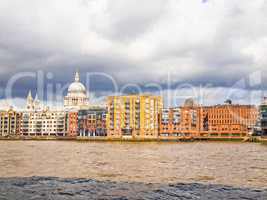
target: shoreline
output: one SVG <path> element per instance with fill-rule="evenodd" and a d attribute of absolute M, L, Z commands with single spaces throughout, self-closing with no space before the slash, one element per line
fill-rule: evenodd
<path fill-rule="evenodd" d="M 255 138 L 239 138 L 241 137 L 233 138 L 217 138 L 213 137 L 207 138 L 198 138 L 200 137 L 194 138 L 144 138 L 118 138 L 98 137 L 100 138 L 94 137 L 90 137 L 92 138 L 86 137 L 67 137 L 45 136 L 31 137 L 21 136 L 17 136 L 15 137 L 0 137 L 0 141 L 67 141 L 88 142 L 141 142 L 171 142 L 169 143 L 178 142 L 176 143 L 183 142 L 232 142 L 249 143 L 247 142 L 262 143 L 267 143 L 267 139 Z"/>

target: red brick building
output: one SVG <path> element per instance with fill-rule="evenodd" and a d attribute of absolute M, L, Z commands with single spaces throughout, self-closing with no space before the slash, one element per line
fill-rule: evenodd
<path fill-rule="evenodd" d="M 81 137 L 106 137 L 107 135 L 106 120 L 106 116 L 107 110 L 104 108 L 89 108 L 91 109 L 81 110 L 78 113 L 78 125 L 79 131 L 78 135 Z"/>
<path fill-rule="evenodd" d="M 203 114 L 202 119 L 204 127 L 200 131 L 200 136 L 209 137 L 244 137 L 248 135 L 253 129 L 256 123 L 258 115 L 258 111 L 256 106 L 249 105 L 227 104 L 220 105 L 205 107 L 203 109 Z"/>
<path fill-rule="evenodd" d="M 160 118 L 160 132 L 159 137 L 162 138 L 171 139 L 187 137 L 198 137 L 202 138 L 209 137 L 221 137 L 219 138 L 230 137 L 234 138 L 238 137 L 241 138 L 247 136 L 251 132 L 256 123 L 258 115 L 258 111 L 256 106 L 248 105 L 243 105 L 233 104 L 229 101 L 222 105 L 208 106 L 199 106 L 189 99 L 185 103 L 183 106 L 175 108 L 163 109 Z"/>
<path fill-rule="evenodd" d="M 200 107 L 195 104 L 190 98 L 189 100 L 187 100 L 183 106 L 174 108 L 164 109 L 163 108 L 162 113 L 160 116 L 160 132 L 159 137 L 162 138 L 166 138 L 187 137 L 193 137 L 199 135 L 200 123 L 199 117 Z"/>
<path fill-rule="evenodd" d="M 78 112 L 75 111 L 71 111 L 66 113 L 66 136 L 69 137 L 76 137 L 78 134 Z"/>

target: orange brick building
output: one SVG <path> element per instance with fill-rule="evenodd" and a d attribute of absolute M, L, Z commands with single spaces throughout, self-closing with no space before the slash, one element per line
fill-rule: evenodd
<path fill-rule="evenodd" d="M 173 139 L 187 137 L 185 138 L 196 137 L 204 138 L 207 137 L 244 137 L 248 135 L 252 130 L 257 121 L 258 113 L 256 106 L 248 105 L 243 105 L 233 104 L 229 101 L 225 104 L 221 105 L 209 106 L 199 106 L 192 101 L 194 100 L 188 99 L 183 106 L 175 108 L 163 109 L 160 118 L 160 138 Z"/>
<path fill-rule="evenodd" d="M 220 105 L 205 107 L 203 109 L 203 113 L 201 121 L 203 121 L 203 126 L 200 130 L 200 136 L 205 137 L 244 137 L 248 135 L 252 130 L 256 123 L 258 115 L 258 111 L 256 106 L 248 105 L 237 105 L 229 103 L 229 104 Z"/>
<path fill-rule="evenodd" d="M 200 107 L 196 105 L 193 101 L 189 99 L 185 102 L 184 106 L 180 107 L 165 109 L 162 110 L 162 113 L 159 118 L 160 118 L 160 138 L 164 139 L 165 138 L 187 137 L 191 137 L 198 136 L 201 124 L 198 116 L 200 115 Z"/>

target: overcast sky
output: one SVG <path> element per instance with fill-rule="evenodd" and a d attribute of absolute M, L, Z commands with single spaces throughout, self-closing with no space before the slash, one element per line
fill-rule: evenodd
<path fill-rule="evenodd" d="M 267 90 L 267 0 L 132 0 L 29 0 L 25 1 L 17 0 L 0 0 L 0 98 L 5 98 L 4 90 L 11 77 L 20 72 L 35 72 L 43 69 L 45 73 L 52 72 L 53 78 L 45 82 L 66 84 L 72 81 L 74 70 L 79 69 L 82 75 L 82 80 L 85 80 L 85 72 L 103 72 L 113 77 L 122 88 L 125 84 L 138 84 L 157 83 L 167 90 L 171 90 L 183 83 L 190 84 L 197 88 L 201 85 L 208 86 L 210 90 L 218 91 L 220 87 L 224 92 L 234 85 L 239 87 L 243 90 Z M 13 95 L 20 98 L 26 95 L 28 89 L 36 90 L 36 81 L 30 78 L 19 80 L 14 88 Z M 90 94 L 105 94 L 109 89 L 110 84 L 108 80 L 96 79 L 90 89 Z M 212 95 L 215 100 L 221 101 L 225 96 L 220 97 Z M 254 76 L 254 82 L 249 80 Z"/>

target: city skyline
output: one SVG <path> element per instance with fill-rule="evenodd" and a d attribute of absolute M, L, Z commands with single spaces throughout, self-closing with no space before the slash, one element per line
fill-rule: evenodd
<path fill-rule="evenodd" d="M 111 139 L 152 140 L 165 140 L 224 138 L 240 139 L 245 140 L 248 136 L 266 134 L 266 130 L 263 125 L 265 114 L 266 98 L 258 108 L 254 105 L 250 105 L 238 104 L 229 99 L 220 104 L 207 106 L 200 104 L 192 98 L 187 98 L 182 105 L 174 107 L 170 107 L 163 102 L 162 96 L 141 93 L 128 95 L 120 94 L 105 97 L 105 103 L 101 106 L 93 104 L 90 99 L 86 86 L 81 82 L 79 72 L 75 72 L 73 82 L 68 85 L 67 92 L 63 99 L 64 105 L 56 108 L 51 108 L 42 103 L 37 93 L 34 98 L 30 89 L 26 99 L 26 103 L 21 110 L 10 107 L 5 110 L 0 110 L 0 137 L 8 137 L 38 139 L 54 138 L 85 139 L 102 139 L 107 140 Z"/>

